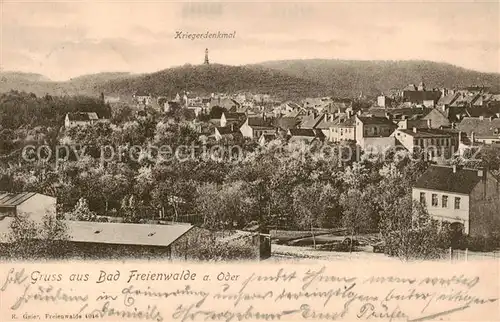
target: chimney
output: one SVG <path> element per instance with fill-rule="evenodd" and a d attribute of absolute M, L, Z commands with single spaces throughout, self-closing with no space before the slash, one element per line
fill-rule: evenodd
<path fill-rule="evenodd" d="M 415 133 L 419 132 L 418 131 L 416 127 L 413 127 L 413 132 Z"/>
<path fill-rule="evenodd" d="M 484 116 L 482 115 L 480 116 L 479 117 L 480 120 L 484 120 Z"/>
<path fill-rule="evenodd" d="M 473 132 L 471 132 L 471 143 L 473 144 L 475 141 L 475 133 Z"/>
<path fill-rule="evenodd" d="M 351 112 L 349 109 L 347 112 L 346 110 L 347 118 L 349 118 L 351 117 Z"/>
<path fill-rule="evenodd" d="M 462 131 L 459 131 L 458 136 L 458 142 L 459 144 L 462 143 L 462 138 L 463 134 Z"/>
<path fill-rule="evenodd" d="M 432 124 L 431 119 L 428 119 L 427 121 L 427 125 L 429 129 L 432 128 Z"/>
<path fill-rule="evenodd" d="M 483 178 L 484 176 L 484 170 L 482 169 L 478 169 L 477 173 L 478 177 L 479 177 Z"/>
<path fill-rule="evenodd" d="M 453 172 L 454 173 L 458 172 L 457 171 L 457 165 L 454 165 L 452 166 Z"/>
<path fill-rule="evenodd" d="M 405 120 L 406 119 L 406 115 L 402 115 L 401 118 L 401 120 Z"/>
<path fill-rule="evenodd" d="M 234 132 L 234 123 L 232 123 L 230 124 L 231 132 Z"/>

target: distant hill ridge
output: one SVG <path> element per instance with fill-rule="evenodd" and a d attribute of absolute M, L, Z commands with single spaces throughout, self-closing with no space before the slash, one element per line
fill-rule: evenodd
<path fill-rule="evenodd" d="M 428 88 L 439 87 L 445 87 L 449 88 L 471 86 L 489 86 L 495 91 L 500 91 L 500 73 L 485 73 L 469 70 L 449 64 L 426 61 L 367 61 L 312 59 L 310 60 L 289 60 L 264 62 L 257 65 L 285 72 L 290 75 L 295 75 L 318 82 L 322 83 L 332 88 L 337 92 L 356 94 L 361 92 L 372 95 L 376 95 L 394 88 L 402 88 L 408 84 L 417 84 L 424 81 Z"/>
<path fill-rule="evenodd" d="M 41 96 L 47 93 L 54 95 L 68 95 L 81 94 L 98 95 L 101 91 L 108 95 L 131 95 L 136 91 L 144 91 L 156 95 L 172 95 L 185 89 L 197 93 L 249 91 L 273 94 L 285 99 L 293 99 L 309 96 L 317 96 L 332 95 L 340 97 L 357 97 L 362 93 L 369 96 L 374 96 L 394 88 L 401 88 L 411 83 L 417 84 L 421 81 L 425 82 L 428 88 L 437 87 L 461 87 L 475 85 L 491 87 L 493 91 L 500 91 L 500 73 L 485 73 L 469 70 L 449 64 L 426 61 L 370 61 L 312 59 L 308 60 L 293 60 L 271 61 L 251 65 L 235 66 L 214 64 L 208 65 L 187 65 L 175 67 L 148 74 L 135 74 L 115 72 L 84 75 L 65 82 L 54 82 L 39 74 L 12 72 L 2 72 L 0 79 L 0 93 L 13 89 L 31 92 Z"/>

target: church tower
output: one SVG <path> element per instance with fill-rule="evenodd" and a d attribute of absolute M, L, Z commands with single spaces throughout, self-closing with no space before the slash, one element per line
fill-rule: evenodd
<path fill-rule="evenodd" d="M 206 48 L 205 53 L 205 55 L 204 64 L 207 65 L 209 64 L 208 52 L 208 48 Z"/>

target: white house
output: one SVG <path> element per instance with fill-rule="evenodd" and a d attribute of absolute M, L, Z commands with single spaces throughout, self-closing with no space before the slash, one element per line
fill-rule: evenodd
<path fill-rule="evenodd" d="M 98 122 L 105 122 L 108 120 L 106 119 L 100 119 L 97 114 L 98 113 L 92 112 L 78 112 L 74 113 L 67 113 L 65 117 L 65 128 L 69 128 L 77 126 L 84 126 L 96 124 Z"/>
<path fill-rule="evenodd" d="M 498 180 L 491 172 L 481 169 L 469 169 L 456 166 L 449 167 L 433 165 L 417 180 L 412 189 L 412 195 L 413 199 L 423 204 L 434 219 L 455 223 L 465 234 L 476 235 L 488 235 L 494 232 L 500 221 L 500 185 Z"/>

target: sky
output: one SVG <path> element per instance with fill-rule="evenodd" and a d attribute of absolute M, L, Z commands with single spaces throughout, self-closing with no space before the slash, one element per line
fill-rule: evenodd
<path fill-rule="evenodd" d="M 64 80 L 81 75 L 111 71 L 123 71 L 135 73 L 151 72 L 185 64 L 199 64 L 203 62 L 205 48 L 209 48 L 210 62 L 237 65 L 273 60 L 320 58 L 330 59 L 397 60 L 421 59 L 449 63 L 470 69 L 486 72 L 500 72 L 500 2 L 496 0 L 486 2 L 460 1 L 339 2 L 320 3 L 298 2 L 251 3 L 235 2 L 174 3 L 158 1 L 56 1 L 48 2 L 0 0 L 1 22 L 0 70 L 40 73 L 54 80 Z M 224 32 L 235 33 L 234 39 L 174 39 L 177 31 L 188 33 Z"/>

